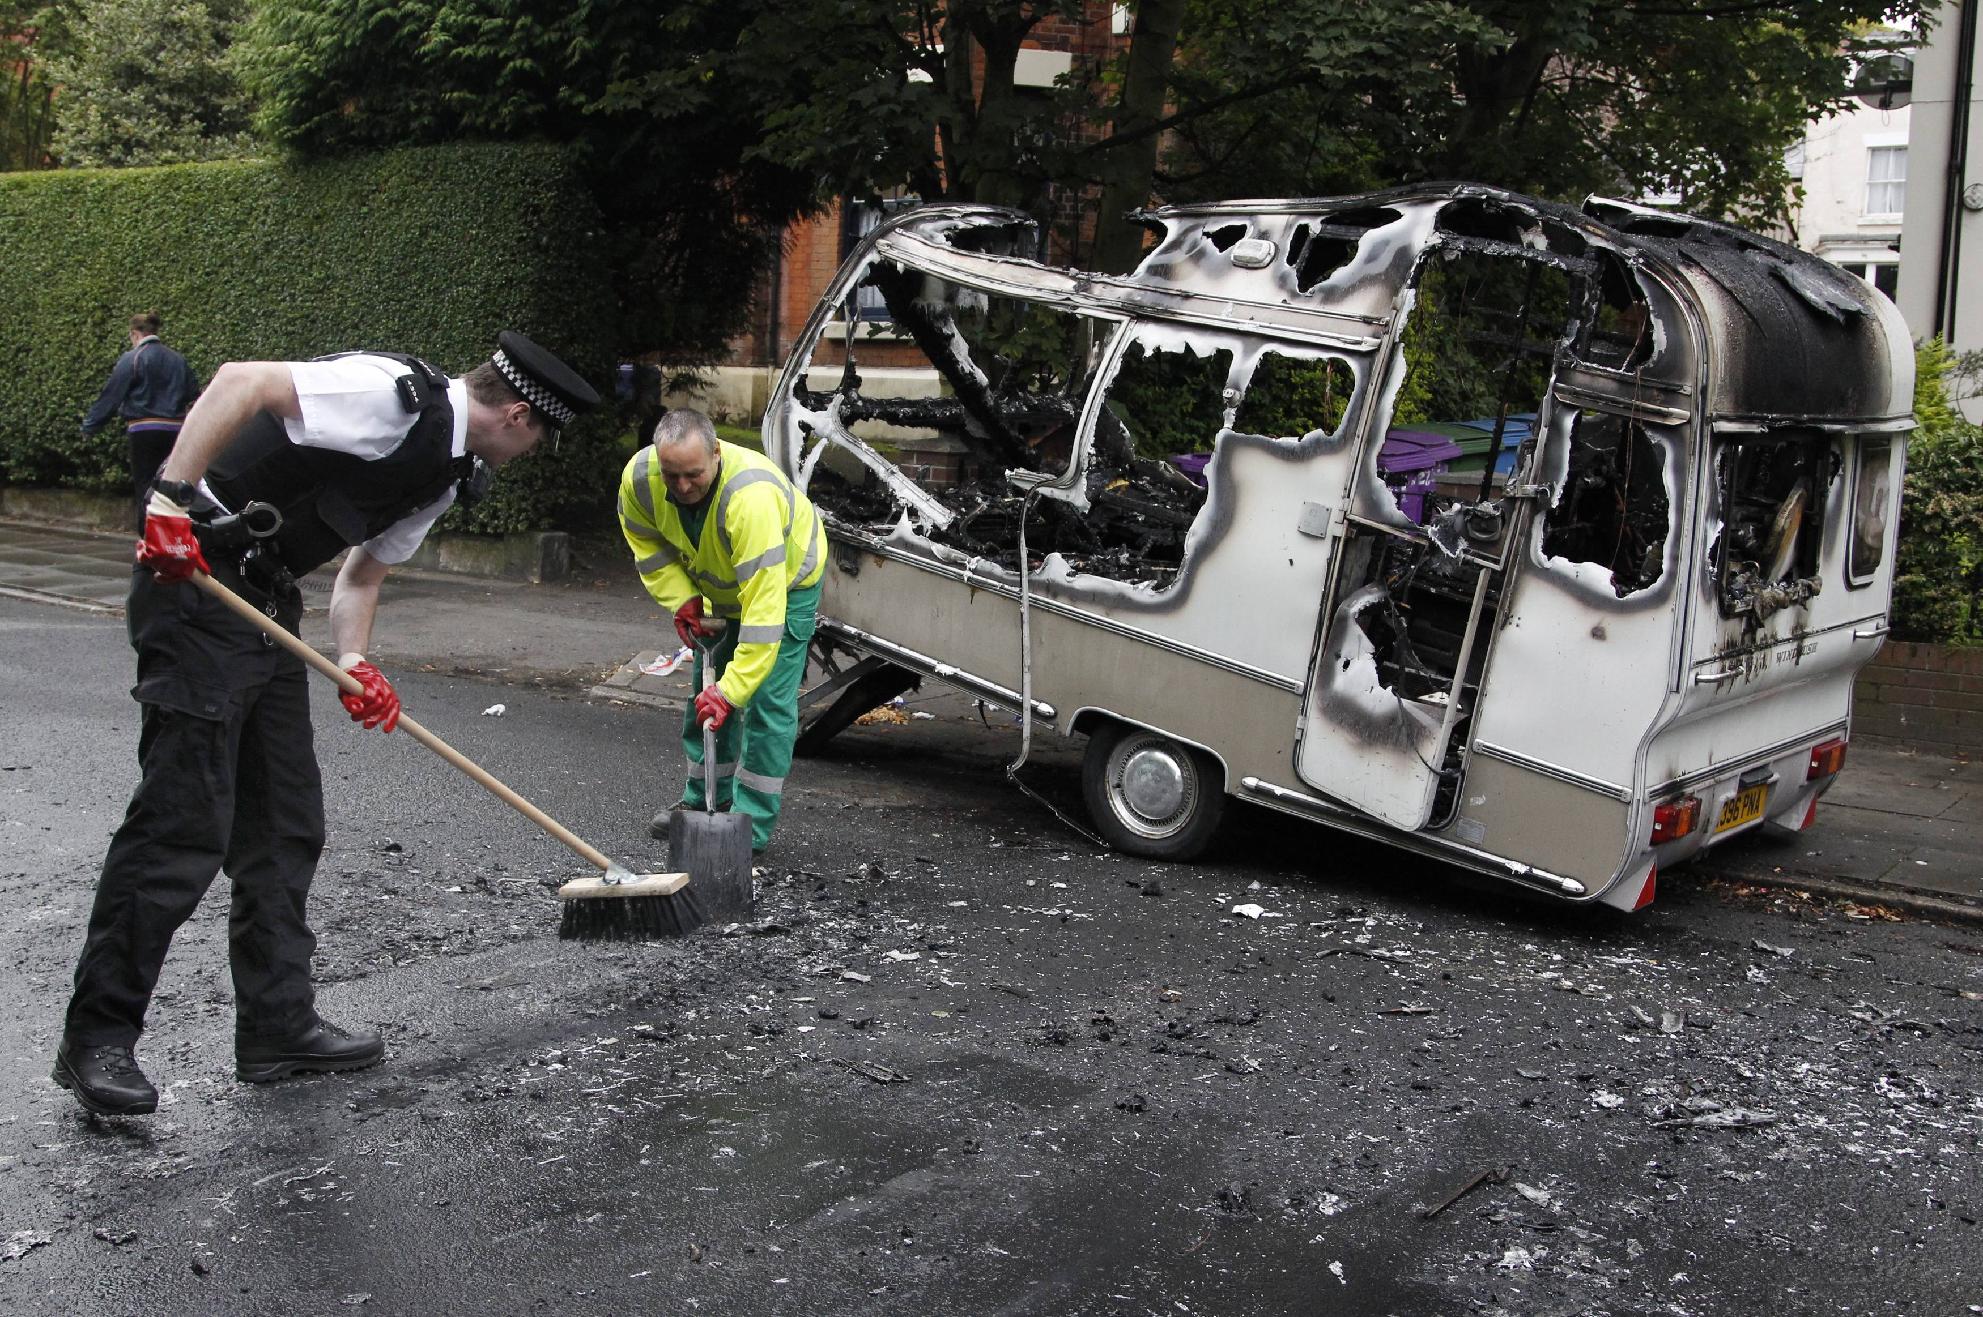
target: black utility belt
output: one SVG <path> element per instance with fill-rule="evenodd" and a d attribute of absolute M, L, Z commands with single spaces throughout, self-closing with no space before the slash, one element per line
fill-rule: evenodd
<path fill-rule="evenodd" d="M 227 513 L 216 509 L 213 515 L 194 519 L 194 532 L 210 565 L 226 564 L 234 569 L 244 584 L 273 598 L 287 597 L 297 591 L 295 577 L 282 562 L 279 542 L 275 537 L 283 522 L 281 512 L 268 503 L 251 502 L 239 513 Z"/>

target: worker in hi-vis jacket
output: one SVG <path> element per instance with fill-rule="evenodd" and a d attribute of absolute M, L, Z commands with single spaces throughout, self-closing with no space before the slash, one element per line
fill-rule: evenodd
<path fill-rule="evenodd" d="M 672 616 L 683 643 L 696 649 L 695 698 L 685 712 L 681 739 L 689 768 L 680 806 L 704 809 L 702 727 L 713 728 L 717 753 L 715 805 L 750 817 L 754 852 L 762 853 L 776 828 L 798 728 L 797 700 L 824 575 L 824 539 L 816 509 L 775 464 L 756 452 L 720 440 L 706 414 L 683 407 L 667 413 L 656 426 L 652 444 L 639 449 L 623 470 L 618 499 L 621 525 L 646 589 Z M 664 808 L 653 822 L 655 836 L 666 837 L 669 811 Z M 706 690 L 705 661 L 719 674 Z"/>

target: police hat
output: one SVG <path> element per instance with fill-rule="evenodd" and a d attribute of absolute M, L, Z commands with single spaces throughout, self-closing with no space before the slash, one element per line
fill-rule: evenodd
<path fill-rule="evenodd" d="M 498 336 L 499 347 L 491 359 L 498 372 L 547 422 L 554 431 L 570 423 L 575 416 L 596 406 L 601 399 L 594 389 L 554 354 L 517 331 L 504 331 Z"/>

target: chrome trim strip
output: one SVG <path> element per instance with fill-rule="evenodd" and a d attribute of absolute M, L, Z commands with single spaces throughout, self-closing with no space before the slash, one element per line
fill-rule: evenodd
<path fill-rule="evenodd" d="M 1762 640 L 1741 647 L 1717 650 L 1706 657 L 1693 660 L 1691 667 L 1698 669 L 1706 666 L 1808 640 L 1833 635 L 1846 630 L 1860 627 L 1870 621 L 1883 626 L 1887 619 L 1881 615 L 1867 615 L 1859 618 L 1819 628 L 1795 632 L 1791 635 Z M 1726 677 L 1704 672 L 1700 679 L 1707 681 L 1722 680 Z M 1737 667 L 1726 675 L 1739 676 L 1743 670 Z M 1868 638 L 1858 635 L 1855 629 L 1854 638 Z"/>
<path fill-rule="evenodd" d="M 1141 629 L 1039 595 L 1036 585 L 1030 597 L 1030 607 L 1038 611 L 1050 612 L 1127 639 L 1133 640 L 1291 693 L 1298 693 L 1304 688 L 1301 681 L 1262 669 Z M 1015 585 L 911 553 L 836 521 L 829 524 L 829 538 L 965 584 L 971 588 L 1017 601 L 1020 593 Z"/>
<path fill-rule="evenodd" d="M 1579 773 L 1477 738 L 1472 744 L 1473 751 L 1486 756 L 1564 783 L 1625 803 L 1631 803 L 1633 796 L 1629 787 Z"/>
<path fill-rule="evenodd" d="M 1249 776 L 1242 778 L 1240 785 L 1248 792 L 1263 799 L 1262 803 L 1296 814 L 1317 816 L 1347 831 L 1423 853 L 1451 860 L 1457 855 L 1469 867 L 1559 895 L 1580 898 L 1590 895 L 1588 887 L 1581 880 L 1559 875 L 1457 843 L 1389 828 L 1327 801 Z"/>
<path fill-rule="evenodd" d="M 1809 743 L 1821 741 L 1848 728 L 1846 720 L 1838 720 L 1828 725 L 1809 730 L 1738 759 L 1734 759 L 1666 781 L 1649 789 L 1649 798 L 1657 799 L 1668 794 L 1681 792 L 1700 784 L 1736 776 Z"/>
<path fill-rule="evenodd" d="M 965 689 L 1004 707 L 1019 709 L 1022 702 L 1018 692 L 912 650 L 877 637 L 831 618 L 821 617 L 817 625 L 849 639 L 857 646 L 885 656 L 890 660 Z M 1034 715 L 1051 721 L 1058 717 L 1055 705 L 1035 699 L 1032 704 Z"/>

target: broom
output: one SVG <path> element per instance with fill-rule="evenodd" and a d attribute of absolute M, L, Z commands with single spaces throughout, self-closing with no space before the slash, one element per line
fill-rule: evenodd
<path fill-rule="evenodd" d="M 403 712 L 396 726 L 481 785 L 601 871 L 601 875 L 568 881 L 557 890 L 562 906 L 558 937 L 591 941 L 636 940 L 684 933 L 706 922 L 707 915 L 688 886 L 691 878 L 687 873 L 634 874 L 580 838 Z M 348 693 L 363 694 L 363 684 L 206 572 L 195 572 L 191 579 L 202 589 Z"/>

